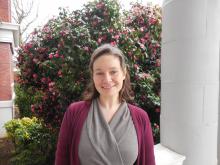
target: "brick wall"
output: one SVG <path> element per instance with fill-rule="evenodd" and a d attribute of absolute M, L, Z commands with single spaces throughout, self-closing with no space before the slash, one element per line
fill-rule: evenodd
<path fill-rule="evenodd" d="M 13 99 L 12 98 L 12 90 L 11 85 L 13 81 L 12 66 L 12 56 L 10 47 L 10 43 L 6 43 L 0 42 L 0 101 L 9 100 Z M 11 22 L 11 1 L 9 0 L 0 0 L 0 22 Z"/>
<path fill-rule="evenodd" d="M 0 22 L 11 22 L 11 1 L 9 0 L 0 0 Z"/>
<path fill-rule="evenodd" d="M 11 55 L 10 44 L 8 43 L 0 43 L 0 101 L 5 100 L 11 100 L 12 96 L 12 90 L 11 85 L 13 81 L 12 74 L 12 69 L 11 60 L 12 62 Z"/>

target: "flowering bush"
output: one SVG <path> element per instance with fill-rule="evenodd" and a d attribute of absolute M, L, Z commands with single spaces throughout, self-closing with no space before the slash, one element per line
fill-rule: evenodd
<path fill-rule="evenodd" d="M 52 165 L 53 160 L 50 160 L 53 154 L 54 150 L 53 146 L 54 146 L 52 139 L 51 134 L 49 131 L 36 117 L 30 118 L 24 117 L 26 118 L 12 120 L 6 123 L 5 126 L 8 135 L 12 140 L 14 144 L 15 148 L 15 150 L 13 156 L 11 159 L 11 164 L 20 165 L 39 165 L 39 164 L 43 165 L 47 165 L 51 162 Z"/>
<path fill-rule="evenodd" d="M 56 128 L 59 127 L 64 113 L 67 107 L 71 102 L 79 100 L 87 82 L 89 77 L 88 66 L 90 56 L 94 50 L 100 45 L 104 43 L 110 43 L 119 47 L 127 57 L 128 62 L 130 69 L 132 85 L 135 93 L 135 103 L 147 111 L 151 120 L 156 141 L 157 140 L 159 129 L 160 97 L 160 64 L 161 42 L 161 11 L 160 7 L 149 4 L 146 7 L 136 2 L 129 11 L 120 11 L 120 5 L 114 0 L 100 0 L 87 3 L 81 10 L 77 10 L 70 12 L 65 9 L 61 9 L 58 17 L 51 19 L 41 30 L 35 30 L 32 34 L 32 39 L 27 43 L 23 45 L 19 51 L 18 64 L 20 71 L 19 79 L 20 89 L 24 92 L 28 90 L 28 94 L 32 96 L 34 100 L 29 107 L 33 114 L 43 119 L 48 127 Z"/>

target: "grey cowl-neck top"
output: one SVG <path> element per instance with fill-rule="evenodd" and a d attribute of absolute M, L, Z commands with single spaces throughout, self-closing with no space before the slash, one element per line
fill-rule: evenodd
<path fill-rule="evenodd" d="M 100 109 L 97 98 L 92 103 L 89 111 L 88 116 L 83 126 L 80 139 L 79 148 L 79 159 L 81 165 L 133 165 L 137 159 L 138 153 L 138 144 L 136 132 L 128 107 L 126 102 L 121 103 L 118 109 L 109 123 L 107 123 Z"/>

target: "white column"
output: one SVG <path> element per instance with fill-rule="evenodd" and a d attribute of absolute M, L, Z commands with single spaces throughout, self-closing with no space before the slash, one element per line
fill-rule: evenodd
<path fill-rule="evenodd" d="M 217 165 L 217 141 L 218 129 L 219 93 L 219 77 L 220 25 L 219 0 L 164 0 L 163 5 L 162 34 L 162 72 L 161 77 L 162 83 L 161 98 L 161 144 L 178 153 L 187 156 L 183 165 Z"/>
<path fill-rule="evenodd" d="M 219 118 L 218 127 L 218 149 L 217 153 L 218 157 L 217 160 L 218 158 L 218 164 L 216 165 L 220 165 L 220 109 L 219 111 L 218 120 Z M 219 99 L 219 101 L 220 101 L 220 100 Z"/>

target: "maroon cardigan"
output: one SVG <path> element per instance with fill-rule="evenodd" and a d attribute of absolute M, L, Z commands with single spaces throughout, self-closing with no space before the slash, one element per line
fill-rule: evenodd
<path fill-rule="evenodd" d="M 88 114 L 90 106 L 89 102 L 82 101 L 76 102 L 71 104 L 67 110 L 64 116 L 60 130 L 57 146 L 56 154 L 55 165 L 80 165 L 78 154 L 78 149 L 80 138 L 82 128 Z M 138 141 L 138 156 L 135 165 L 155 165 L 154 150 L 154 145 L 153 141 L 152 132 L 149 119 L 147 113 L 142 109 L 132 105 L 128 103 L 129 110 L 130 110 L 134 125 L 137 133 Z"/>

